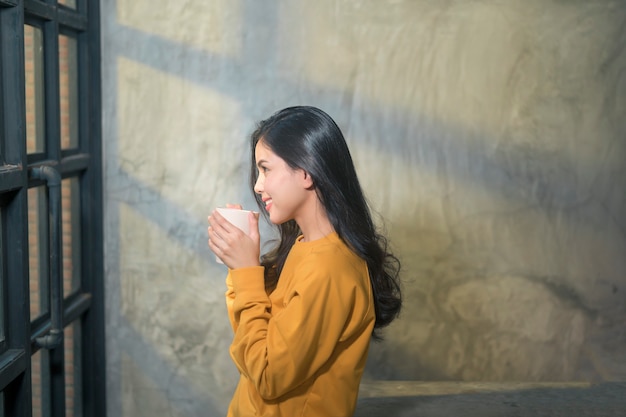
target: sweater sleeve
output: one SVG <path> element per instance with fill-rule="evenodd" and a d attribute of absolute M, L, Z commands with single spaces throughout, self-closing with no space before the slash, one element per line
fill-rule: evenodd
<path fill-rule="evenodd" d="M 232 276 L 233 287 L 237 295 L 233 302 L 234 321 L 238 324 L 230 351 L 233 359 L 238 368 L 254 385 L 261 397 L 267 400 L 275 399 L 287 393 L 311 378 L 325 365 L 335 349 L 353 309 L 355 293 L 350 277 L 341 276 L 341 271 L 330 272 L 329 268 L 320 268 L 320 261 L 311 260 L 300 265 L 298 269 L 298 281 L 284 307 L 278 314 L 272 316 L 270 301 L 261 285 L 251 283 L 234 270 Z"/>
<path fill-rule="evenodd" d="M 234 289 L 232 275 L 234 271 L 238 271 L 234 273 L 242 280 L 246 280 L 252 282 L 260 280 L 264 283 L 264 267 L 251 267 L 235 270 L 229 270 L 226 279 L 226 283 L 227 289 L 225 295 L 228 317 L 234 332 L 236 332 L 238 327 L 238 323 L 235 319 L 233 308 L 236 294 Z"/>

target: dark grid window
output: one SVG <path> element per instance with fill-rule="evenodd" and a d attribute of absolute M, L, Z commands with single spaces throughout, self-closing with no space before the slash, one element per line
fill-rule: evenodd
<path fill-rule="evenodd" d="M 0 0 L 0 394 L 0 417 L 54 417 L 105 416 L 103 272 L 102 253 L 102 170 L 101 166 L 99 4 L 97 0 Z"/>

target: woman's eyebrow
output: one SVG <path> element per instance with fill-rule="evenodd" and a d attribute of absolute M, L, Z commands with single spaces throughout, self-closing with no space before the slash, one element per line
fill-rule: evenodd
<path fill-rule="evenodd" d="M 263 159 L 262 159 L 258 161 L 256 165 L 258 166 L 256 167 L 261 167 L 262 164 L 267 163 L 267 161 Z"/>

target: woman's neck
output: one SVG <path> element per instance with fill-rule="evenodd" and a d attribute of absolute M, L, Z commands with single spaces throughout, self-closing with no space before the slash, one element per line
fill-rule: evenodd
<path fill-rule="evenodd" d="M 316 196 L 314 203 L 309 205 L 309 209 L 304 211 L 295 219 L 302 232 L 303 236 L 302 240 L 306 242 L 320 239 L 328 235 L 334 231 L 334 228 L 328 218 L 326 211 Z"/>

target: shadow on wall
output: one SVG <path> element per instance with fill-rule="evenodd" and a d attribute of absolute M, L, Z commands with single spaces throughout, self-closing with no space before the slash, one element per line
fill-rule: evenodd
<path fill-rule="evenodd" d="M 159 350 L 158 341 L 148 340 L 122 317 L 118 331 L 125 335 L 119 338 L 120 361 L 115 373 L 124 392 L 122 401 L 124 405 L 123 410 L 133 410 L 135 416 L 140 409 L 141 416 L 165 415 L 170 416 L 216 416 L 223 415 L 223 404 L 216 398 L 211 365 L 199 363 L 194 366 L 181 366 L 185 361 L 178 355 L 166 358 Z M 170 333 L 173 339 L 180 337 Z"/>
<path fill-rule="evenodd" d="M 608 138 L 600 156 L 582 154 L 572 157 L 543 150 L 540 143 L 518 143 L 508 136 L 496 137 L 406 114 L 397 123 L 407 132 L 401 147 L 376 148 L 372 154 L 387 155 L 392 151 L 388 187 L 382 201 L 394 195 L 394 184 L 403 181 L 409 185 L 402 192 L 421 196 L 411 204 L 400 203 L 401 213 L 388 222 L 391 243 L 404 262 L 405 304 L 401 319 L 385 331 L 389 342 L 373 344 L 366 375 L 373 379 L 472 380 L 613 380 L 626 378 L 626 357 L 622 352 L 626 343 L 624 289 L 626 240 L 624 211 L 625 201 L 613 202 L 607 183 L 626 184 L 626 171 L 620 169 L 615 177 L 609 174 L 620 164 L 609 153 L 623 154 L 626 149 L 617 129 Z M 368 108 L 371 125 L 385 125 L 385 119 L 376 117 L 377 107 Z M 413 178 L 403 178 L 398 166 L 414 167 Z M 416 145 L 408 142 L 417 137 Z"/>

